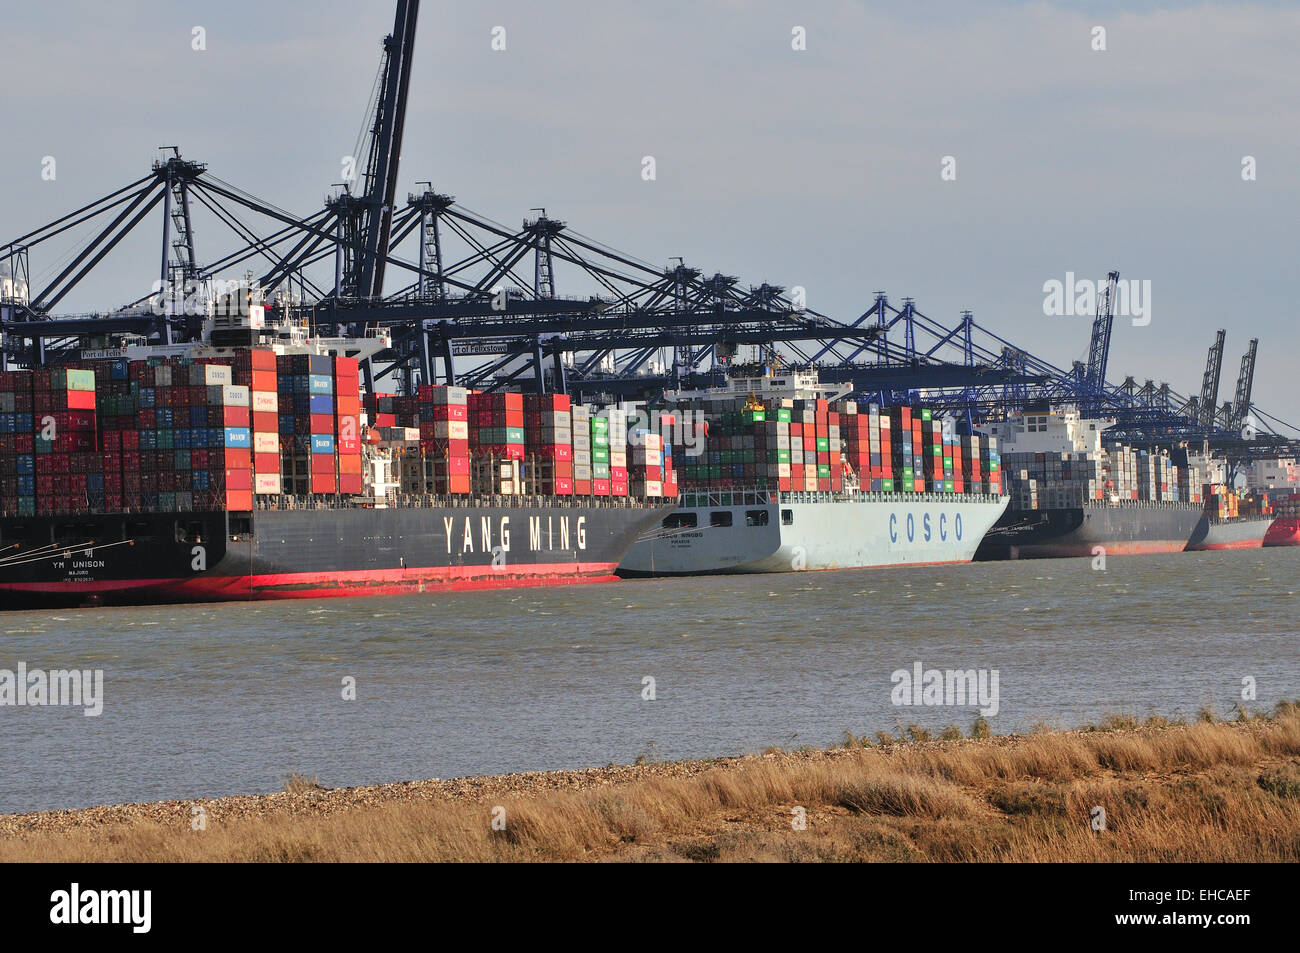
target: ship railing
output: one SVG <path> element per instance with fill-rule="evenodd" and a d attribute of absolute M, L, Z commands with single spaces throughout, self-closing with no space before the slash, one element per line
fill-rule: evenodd
<path fill-rule="evenodd" d="M 386 507 L 395 509 L 410 508 L 476 508 L 484 506 L 622 509 L 643 509 L 675 504 L 676 500 L 663 498 L 567 496 L 552 496 L 532 494 L 491 495 L 456 494 L 397 494 L 383 501 Z M 323 510 L 363 508 L 374 503 L 363 498 L 305 495 L 283 495 L 258 498 L 256 505 L 257 510 Z"/>
<path fill-rule="evenodd" d="M 865 491 L 852 492 L 822 491 L 784 491 L 749 488 L 682 491 L 679 505 L 684 508 L 739 506 L 763 506 L 805 503 L 829 503 L 878 502 L 909 503 L 999 502 L 1004 497 L 995 494 Z"/>

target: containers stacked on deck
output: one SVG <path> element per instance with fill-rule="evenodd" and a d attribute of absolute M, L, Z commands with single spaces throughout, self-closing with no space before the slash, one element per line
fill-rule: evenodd
<path fill-rule="evenodd" d="M 586 405 L 572 405 L 571 412 L 573 442 L 574 476 L 575 494 L 588 495 L 592 494 L 593 468 L 591 418 L 591 411 Z"/>
<path fill-rule="evenodd" d="M 1013 505 L 1017 508 L 1065 508 L 1081 506 L 1085 502 L 1103 500 L 1105 493 L 1105 478 L 1101 460 L 1089 453 L 1070 451 L 1051 453 L 1009 452 L 1004 458 L 1008 471 L 1013 474 Z"/>
<path fill-rule="evenodd" d="M 609 481 L 609 464 L 611 420 L 609 414 L 591 414 L 590 421 L 591 447 L 591 494 L 597 496 L 608 496 L 610 492 Z"/>
<path fill-rule="evenodd" d="M 360 413 L 361 409 L 360 396 L 359 365 L 356 358 L 336 356 L 333 360 L 335 390 L 334 409 L 335 415 L 336 459 L 338 470 L 338 493 L 360 495 L 363 489 Z"/>
<path fill-rule="evenodd" d="M 233 363 L 234 381 L 249 388 L 253 475 L 252 488 L 254 496 L 277 496 L 282 493 L 279 398 L 276 355 L 268 349 L 252 349 L 238 353 Z"/>
<path fill-rule="evenodd" d="M 411 458 L 409 466 L 413 465 L 418 475 L 417 492 L 445 495 L 469 494 L 471 488 L 470 391 L 461 387 L 425 385 L 419 388 L 417 395 L 419 438 L 419 453 Z M 404 409 L 405 400 L 394 403 L 397 409 Z M 401 418 L 409 419 L 409 415 L 402 413 Z"/>
<path fill-rule="evenodd" d="M 1203 498 L 1200 468 L 1196 466 L 1177 467 L 1177 482 L 1179 498 L 1194 503 L 1201 503 Z"/>
<path fill-rule="evenodd" d="M 469 426 L 469 440 L 471 455 L 471 492 L 487 495 L 513 495 L 525 492 L 522 463 L 525 457 L 525 419 L 523 395 L 519 393 L 483 393 L 471 392 L 468 397 Z"/>
<path fill-rule="evenodd" d="M 281 439 L 282 473 L 286 492 L 297 495 L 320 494 L 335 494 L 338 488 L 336 455 L 337 451 L 334 394 L 333 360 L 327 355 L 284 355 L 277 358 L 279 431 Z"/>
<path fill-rule="evenodd" d="M 531 481 L 536 492 L 547 495 L 572 496 L 574 492 L 573 424 L 570 400 L 568 395 L 527 395 L 524 400 L 524 439 L 531 465 Z"/>
<path fill-rule="evenodd" d="M 1218 519 L 1229 519 L 1241 516 L 1239 495 L 1221 484 L 1205 484 L 1203 490 L 1205 511 L 1210 517 Z"/>
<path fill-rule="evenodd" d="M 896 492 L 1001 493 L 1000 461 L 992 439 L 957 435 L 927 410 L 898 407 L 884 410 L 869 404 L 864 412 L 855 402 L 841 402 L 832 407 L 824 400 L 769 400 L 760 408 L 747 401 L 708 401 L 698 405 L 709 421 L 703 451 L 684 438 L 674 450 L 682 464 L 682 484 L 694 489 L 752 487 L 802 491 L 842 491 L 847 472 L 861 491 Z"/>
<path fill-rule="evenodd" d="M 34 372 L 32 395 L 35 461 L 36 515 L 57 513 L 65 503 L 75 513 L 95 505 L 103 506 L 105 462 L 97 452 L 97 424 L 95 394 L 95 376 L 93 371 L 77 369 L 45 369 Z"/>
<path fill-rule="evenodd" d="M 1085 452 L 1036 453 L 1015 452 L 1005 455 L 1013 509 L 1050 509 L 1079 507 L 1085 503 L 1109 500 L 1113 497 L 1123 501 L 1176 502 L 1200 502 L 1199 473 L 1195 467 L 1178 467 L 1164 451 L 1149 451 L 1115 444 L 1107 447 L 1100 456 Z"/>

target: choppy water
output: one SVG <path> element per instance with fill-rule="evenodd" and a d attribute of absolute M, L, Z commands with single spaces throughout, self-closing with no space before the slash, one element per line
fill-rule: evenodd
<path fill-rule="evenodd" d="M 1243 676 L 1257 679 L 1258 709 L 1300 695 L 1300 552 L 1299 548 L 1111 559 L 1106 572 L 1092 571 L 1089 560 L 1056 560 L 949 567 L 628 582 L 611 585 L 416 597 L 0 614 L 0 668 L 102 668 L 105 700 L 102 716 L 88 719 L 79 709 L 0 707 L 0 812 L 279 790 L 289 772 L 316 776 L 327 786 L 627 762 L 637 758 L 715 756 L 839 741 L 846 730 L 860 735 L 915 722 L 929 729 L 972 724 L 974 707 L 894 707 L 890 673 L 920 661 L 926 668 L 998 670 L 1000 712 L 989 721 L 998 733 L 1027 729 L 1038 721 L 1067 728 L 1114 712 L 1192 716 L 1205 704 L 1225 713 L 1240 696 Z M 343 678 L 356 678 L 357 700 L 343 701 Z M 655 678 L 656 700 L 642 700 L 645 676 Z"/>

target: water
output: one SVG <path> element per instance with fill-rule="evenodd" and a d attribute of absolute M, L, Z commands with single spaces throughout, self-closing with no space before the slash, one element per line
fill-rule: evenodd
<path fill-rule="evenodd" d="M 1256 678 L 1259 709 L 1300 695 L 1300 548 L 1111 559 L 1105 572 L 1092 571 L 1089 560 L 1052 560 L 945 567 L 643 581 L 600 586 L 312 602 L 0 613 L 0 668 L 103 668 L 105 708 L 97 719 L 68 708 L 0 708 L 0 812 L 280 790 L 289 772 L 315 776 L 327 786 L 630 762 L 639 755 L 655 758 L 709 757 L 840 741 L 845 731 L 866 735 L 915 722 L 934 731 L 952 722 L 969 729 L 974 707 L 905 708 L 891 705 L 891 673 L 919 661 L 929 668 L 998 669 L 1001 711 L 989 721 L 996 733 L 1025 730 L 1040 722 L 1066 728 L 1116 712 L 1193 716 L 1205 704 L 1224 714 L 1240 697 L 1243 676 Z M 356 678 L 356 701 L 342 700 L 344 677 Z M 645 676 L 655 678 L 656 700 L 642 700 Z"/>

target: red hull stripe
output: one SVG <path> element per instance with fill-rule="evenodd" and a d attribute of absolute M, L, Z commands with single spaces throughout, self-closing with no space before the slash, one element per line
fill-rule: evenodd
<path fill-rule="evenodd" d="M 615 581 L 615 563 L 580 563 L 566 562 L 508 566 L 499 570 L 481 566 L 415 569 L 272 574 L 237 577 L 201 576 L 189 579 L 162 579 L 4 584 L 0 590 L 29 593 L 68 594 L 95 594 L 131 590 L 135 595 L 150 594 L 182 601 L 225 601 L 261 599 L 342 597 L 592 583 Z"/>
<path fill-rule="evenodd" d="M 1261 548 L 1264 543 L 1264 537 L 1259 538 L 1211 544 L 1197 544 L 1188 546 L 1188 551 L 1202 551 L 1235 550 Z"/>

